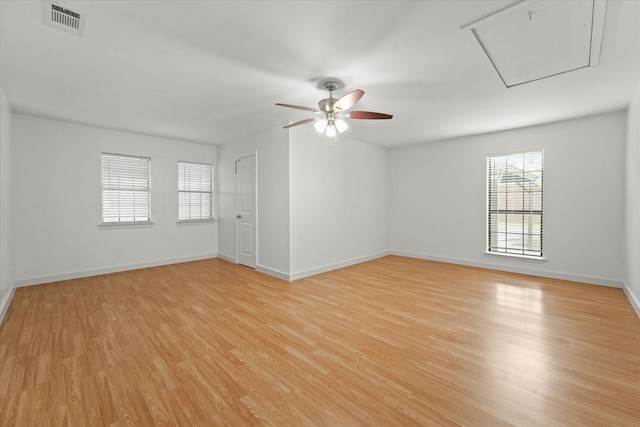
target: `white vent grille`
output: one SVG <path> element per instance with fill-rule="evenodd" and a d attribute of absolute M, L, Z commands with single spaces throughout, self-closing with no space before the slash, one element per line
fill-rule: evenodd
<path fill-rule="evenodd" d="M 70 27 L 76 30 L 80 29 L 79 28 L 80 20 L 80 15 L 72 11 L 63 8 L 52 3 L 51 17 L 52 21 L 56 22 L 59 24 Z"/>
<path fill-rule="evenodd" d="M 66 7 L 64 3 L 60 2 L 56 2 L 44 1 L 42 5 L 42 16 L 44 24 L 57 29 L 80 36 L 82 35 L 84 28 L 84 16 Z"/>

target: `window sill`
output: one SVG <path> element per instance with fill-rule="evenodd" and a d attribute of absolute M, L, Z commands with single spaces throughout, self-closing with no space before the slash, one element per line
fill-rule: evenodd
<path fill-rule="evenodd" d="M 138 222 L 125 222 L 103 223 L 98 225 L 99 228 L 104 230 L 134 228 L 149 228 L 153 226 L 153 223 L 150 221 L 146 221 L 144 222 L 140 221 Z"/>
<path fill-rule="evenodd" d="M 501 257 L 507 258 L 516 259 L 527 261 L 540 262 L 546 262 L 548 258 L 531 256 L 505 253 L 493 252 L 485 251 L 484 253 L 485 255 Z"/>
<path fill-rule="evenodd" d="M 200 220 L 186 220 L 176 221 L 179 226 L 187 225 L 206 224 L 210 224 L 216 222 L 216 220 L 214 219 L 204 219 Z"/>

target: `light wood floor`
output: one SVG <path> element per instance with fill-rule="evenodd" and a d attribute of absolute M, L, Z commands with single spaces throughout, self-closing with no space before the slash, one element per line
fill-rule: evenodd
<path fill-rule="evenodd" d="M 462 425 L 466 426 L 539 425 L 640 426 L 640 321 L 622 290 L 391 256 L 291 283 L 216 259 L 127 272 L 17 289 L 0 330 L 0 426 L 90 425 L 255 426 L 423 426 Z"/>

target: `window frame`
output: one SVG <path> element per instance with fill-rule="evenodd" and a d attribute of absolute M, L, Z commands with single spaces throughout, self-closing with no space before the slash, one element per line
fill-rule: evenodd
<path fill-rule="evenodd" d="M 178 183 L 178 217 L 177 224 L 187 224 L 212 222 L 216 220 L 215 191 L 215 166 L 213 163 L 179 160 L 177 173 Z M 210 176 L 209 183 L 210 183 L 208 191 L 198 190 L 191 190 L 181 189 L 181 165 L 202 166 L 208 167 Z M 210 194 L 209 207 L 210 216 L 203 218 L 191 218 L 181 219 L 182 208 L 181 199 L 181 194 Z"/>
<path fill-rule="evenodd" d="M 151 157 L 107 152 L 102 152 L 100 158 L 101 171 L 100 175 L 101 185 L 101 220 L 100 227 L 108 228 L 146 226 L 152 225 L 151 214 Z M 105 191 L 109 191 L 138 192 L 146 194 L 146 219 L 136 220 L 126 220 L 104 221 L 110 216 L 105 214 Z M 115 157 L 142 160 L 146 162 L 146 186 L 143 185 L 142 187 L 134 185 L 130 187 L 120 186 L 112 186 L 105 185 L 105 157 Z M 134 206 L 133 218 L 137 217 Z M 109 174 L 113 170 L 110 167 Z"/>
<path fill-rule="evenodd" d="M 485 254 L 516 258 L 520 259 L 540 261 L 546 261 L 544 249 L 544 148 L 536 148 L 534 149 L 521 150 L 504 153 L 494 153 L 486 155 L 486 207 L 485 212 L 486 216 L 485 225 L 486 240 L 485 243 Z M 535 210 L 531 204 L 529 209 L 525 209 L 524 199 L 522 209 L 499 209 L 496 205 L 496 209 L 492 209 L 491 189 L 492 183 L 491 179 L 492 175 L 490 165 L 491 161 L 501 157 L 518 156 L 525 157 L 532 154 L 539 155 L 539 170 L 534 170 L 539 173 L 539 200 L 540 208 Z M 491 218 L 492 214 L 502 214 L 523 215 L 521 223 L 524 230 L 525 223 L 524 215 L 539 215 L 539 245 L 534 249 L 530 247 L 527 249 L 524 242 L 525 236 L 536 236 L 528 229 L 528 233 L 522 232 L 522 248 L 509 248 L 506 236 L 503 248 L 496 245 L 492 245 L 491 238 L 492 233 L 491 222 Z M 532 173 L 532 169 L 522 169 L 523 179 L 526 173 Z M 505 229 L 505 234 L 508 235 L 508 229 Z M 539 252 L 539 254 L 531 253 L 533 252 Z M 532 184 L 536 181 L 529 181 Z"/>

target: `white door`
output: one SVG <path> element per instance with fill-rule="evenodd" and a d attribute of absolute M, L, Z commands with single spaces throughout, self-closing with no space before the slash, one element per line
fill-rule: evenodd
<path fill-rule="evenodd" d="M 256 238 L 257 234 L 256 229 L 256 168 L 255 155 L 242 157 L 237 160 L 237 216 L 237 229 L 238 261 L 240 264 L 254 268 L 256 267 Z"/>

